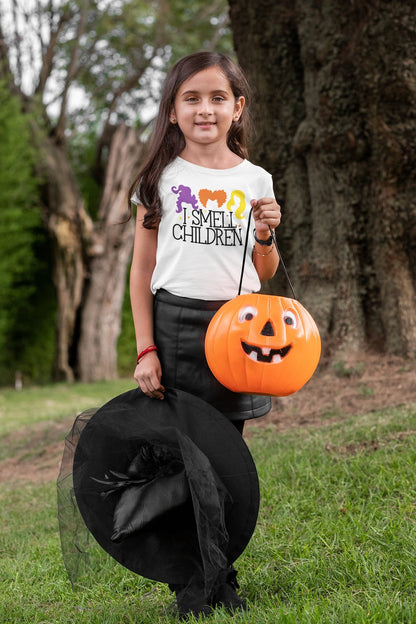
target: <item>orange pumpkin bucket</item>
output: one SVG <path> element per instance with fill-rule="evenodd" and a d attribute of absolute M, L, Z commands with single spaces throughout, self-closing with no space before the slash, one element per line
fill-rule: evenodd
<path fill-rule="evenodd" d="M 318 328 L 313 318 L 296 298 L 294 290 L 278 247 L 274 232 L 270 231 L 294 298 L 290 298 L 256 293 L 240 295 L 248 242 L 248 234 L 252 212 L 250 212 L 245 243 L 238 296 L 223 305 L 212 318 L 208 327 L 205 339 L 205 352 L 207 361 L 212 373 L 222 385 L 235 392 L 276 396 L 285 396 L 296 392 L 311 378 L 318 364 L 321 351 L 321 342 Z"/>
<path fill-rule="evenodd" d="M 232 391 L 245 393 L 278 396 L 286 396 L 299 390 L 312 376 L 319 362 L 321 347 L 319 331 L 311 315 L 297 300 L 278 296 L 272 296 L 255 293 L 239 296 L 223 305 L 212 318 L 207 331 L 205 342 L 205 351 L 208 364 L 212 372 L 219 382 Z"/>

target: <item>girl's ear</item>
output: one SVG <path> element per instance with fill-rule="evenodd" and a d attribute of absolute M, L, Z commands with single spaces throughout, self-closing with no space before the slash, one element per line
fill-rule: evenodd
<path fill-rule="evenodd" d="M 170 121 L 172 124 L 176 124 L 177 122 L 175 111 L 172 108 L 170 115 Z"/>
<path fill-rule="evenodd" d="M 234 121 L 238 121 L 242 113 L 245 103 L 245 99 L 242 95 L 236 100 L 233 118 Z"/>

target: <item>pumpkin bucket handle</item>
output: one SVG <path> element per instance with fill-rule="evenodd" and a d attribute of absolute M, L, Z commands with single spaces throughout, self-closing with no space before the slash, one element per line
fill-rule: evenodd
<path fill-rule="evenodd" d="M 270 232 L 279 257 L 279 261 L 282 266 L 290 288 L 292 293 L 293 299 L 297 300 L 294 288 L 290 278 L 278 246 L 274 230 L 269 226 Z M 247 249 L 248 245 L 248 238 L 252 213 L 253 209 L 251 207 L 249 214 L 247 227 L 245 241 L 243 257 L 242 265 L 239 284 L 238 295 L 240 295 L 242 286 L 244 271 L 246 256 Z"/>

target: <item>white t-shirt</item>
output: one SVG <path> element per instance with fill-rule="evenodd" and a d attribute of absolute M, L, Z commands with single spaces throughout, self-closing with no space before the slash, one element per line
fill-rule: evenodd
<path fill-rule="evenodd" d="M 211 169 L 199 166 L 178 157 L 163 172 L 159 187 L 162 209 L 162 217 L 159 225 L 156 264 L 151 283 L 152 292 L 164 289 L 178 296 L 207 300 L 228 300 L 237 295 L 240 278 L 249 212 L 251 208 L 250 200 L 265 197 L 274 197 L 272 178 L 268 172 L 246 160 L 231 169 Z M 254 242 L 254 220 L 252 217 L 250 228 L 246 261 L 241 294 L 253 292 L 260 290 L 260 282 L 252 260 L 252 253 Z"/>

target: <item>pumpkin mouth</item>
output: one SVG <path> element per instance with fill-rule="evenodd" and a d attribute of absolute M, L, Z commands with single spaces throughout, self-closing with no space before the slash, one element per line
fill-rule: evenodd
<path fill-rule="evenodd" d="M 252 360 L 257 362 L 268 363 L 277 363 L 281 362 L 284 357 L 288 354 L 292 346 L 293 345 L 288 345 L 282 348 L 278 349 L 274 349 L 267 347 L 260 347 L 249 344 L 241 340 L 242 347 L 244 351 L 248 356 Z"/>

